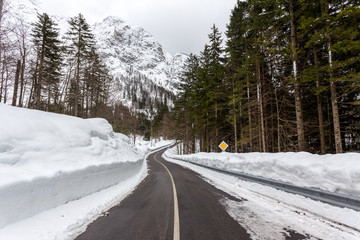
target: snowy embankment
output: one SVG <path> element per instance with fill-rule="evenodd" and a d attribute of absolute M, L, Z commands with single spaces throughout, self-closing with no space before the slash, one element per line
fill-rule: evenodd
<path fill-rule="evenodd" d="M 146 141 L 143 136 L 137 136 L 136 138 L 135 145 L 137 148 L 138 149 L 145 152 L 148 151 L 154 151 L 163 147 L 171 145 L 175 143 L 175 140 L 165 140 L 161 137 L 158 139 L 153 139 L 150 141 Z"/>
<path fill-rule="evenodd" d="M 322 156 L 301 153 L 263 154 L 256 153 L 250 154 L 210 153 L 211 154 L 201 153 L 189 155 L 178 155 L 176 147 L 166 151 L 163 156 L 166 160 L 190 169 L 200 174 L 204 180 L 232 196 L 231 200 L 225 196 L 220 201 L 230 215 L 244 227 L 254 240 L 278 240 L 287 239 L 290 229 L 311 239 L 344 240 L 360 240 L 360 212 L 351 209 L 341 208 L 317 201 L 298 195 L 289 193 L 256 183 L 245 181 L 231 175 L 208 169 L 191 163 L 191 162 L 228 170 L 244 171 L 249 174 L 291 182 L 299 181 L 295 184 L 320 188 L 325 186 L 320 181 L 326 181 L 326 186 L 330 186 L 329 189 L 337 189 L 330 184 L 343 187 L 345 192 L 355 193 L 359 186 L 359 171 L 358 154 L 344 154 L 337 160 L 329 155 L 323 157 L 330 161 L 318 160 Z M 351 176 L 352 180 L 343 180 L 342 175 Z M 345 182 L 337 183 L 335 179 L 340 179 Z M 348 187 L 344 187 L 346 185 L 345 181 L 351 182 Z M 186 160 L 182 161 L 174 159 L 174 157 Z M 323 180 L 327 177 L 331 180 Z"/>
<path fill-rule="evenodd" d="M 172 151 L 168 151 L 167 156 L 219 169 L 234 171 L 290 183 L 300 186 L 318 188 L 328 191 L 341 193 L 358 197 L 360 196 L 360 153 L 329 154 L 325 155 L 321 155 L 304 152 L 294 153 L 295 152 L 281 153 L 229 153 L 225 152 L 219 153 L 199 153 L 187 155 L 177 155 Z"/>
<path fill-rule="evenodd" d="M 10 239 L 6 237 L 11 235 L 11 239 L 21 239 L 21 235 L 26 233 L 26 228 L 34 239 L 67 239 L 65 235 L 78 232 L 81 227 L 126 196 L 146 175 L 146 161 L 144 161 L 144 151 L 140 151 L 131 144 L 129 138 L 122 134 L 114 133 L 110 124 L 105 119 L 85 119 L 33 110 L 11 107 L 0 103 L 0 239 Z M 44 226 L 35 226 L 38 221 Z M 65 218 L 72 214 L 71 219 Z M 79 206 L 83 206 L 78 213 Z M 29 234 L 25 239 L 30 239 Z M 16 238 L 15 233 L 20 235 Z M 63 215 L 68 212 L 68 216 Z"/>

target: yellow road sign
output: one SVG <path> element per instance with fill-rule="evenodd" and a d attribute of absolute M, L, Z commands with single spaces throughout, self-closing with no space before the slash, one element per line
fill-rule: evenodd
<path fill-rule="evenodd" d="M 222 141 L 219 146 L 224 152 L 228 147 L 228 143 L 227 145 L 224 141 Z"/>

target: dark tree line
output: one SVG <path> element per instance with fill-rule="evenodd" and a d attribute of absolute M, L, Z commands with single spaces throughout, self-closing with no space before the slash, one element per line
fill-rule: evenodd
<path fill-rule="evenodd" d="M 188 60 L 187 68 L 183 75 L 182 89 L 174 108 L 173 117 L 176 123 L 172 127 L 176 137 L 184 142 L 184 152 L 194 152 L 197 145 L 203 151 L 218 151 L 218 145 L 223 139 L 230 144 L 230 152 L 251 152 L 308 151 L 316 153 L 337 153 L 360 150 L 360 49 L 360 6 L 358 1 L 330 0 L 311 1 L 297 0 L 280 0 L 272 1 L 249 0 L 238 2 L 232 12 L 226 33 L 227 38 L 225 50 L 223 49 L 221 35 L 214 25 L 209 36 L 209 42 L 199 56 L 191 55 Z"/>

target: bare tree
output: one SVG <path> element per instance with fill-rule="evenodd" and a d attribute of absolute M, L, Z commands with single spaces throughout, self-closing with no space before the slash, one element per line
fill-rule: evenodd
<path fill-rule="evenodd" d="M 14 85 L 13 97 L 12 102 L 12 106 L 16 106 L 17 97 L 18 87 L 20 71 L 21 66 L 21 62 L 22 61 L 18 60 L 16 70 Z"/>
<path fill-rule="evenodd" d="M 16 29 L 17 41 L 18 49 L 21 60 L 20 79 L 20 94 L 18 102 L 18 106 L 22 107 L 23 105 L 23 101 L 25 90 L 25 78 L 26 60 L 29 53 L 28 48 L 29 50 L 29 39 L 28 41 L 29 33 L 29 28 L 28 24 L 26 24 L 23 18 L 19 18 L 18 21 L 18 25 Z"/>

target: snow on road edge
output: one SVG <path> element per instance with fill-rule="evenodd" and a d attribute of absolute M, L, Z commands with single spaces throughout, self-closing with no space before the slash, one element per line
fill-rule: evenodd
<path fill-rule="evenodd" d="M 146 151 L 140 150 L 131 144 L 130 139 L 125 135 L 113 132 L 112 126 L 104 119 L 85 119 L 59 114 L 10 106 L 0 103 L 0 110 L 0 202 L 0 229 L 10 224 L 18 222 L 59 206 L 84 197 L 115 185 L 128 179 L 135 175 L 140 171 Z"/>
<path fill-rule="evenodd" d="M 309 234 L 321 239 L 334 240 L 355 240 L 360 239 L 360 212 L 349 209 L 336 207 L 300 196 L 288 193 L 254 183 L 244 181 L 232 176 L 210 170 L 187 162 L 171 159 L 166 155 L 173 156 L 172 149 L 167 151 L 163 154 L 163 158 L 169 161 L 190 169 L 198 173 L 203 176 L 205 180 L 219 189 L 239 199 L 238 201 L 223 198 L 222 203 L 230 215 L 244 227 L 245 227 L 254 240 L 275 240 L 284 239 L 287 232 L 285 229 L 292 229 L 303 235 Z M 351 228 L 340 225 L 342 224 L 349 226 Z"/>
<path fill-rule="evenodd" d="M 182 155 L 178 155 L 174 152 L 168 152 L 172 157 L 219 169 L 228 170 L 276 180 L 291 183 L 300 186 L 317 188 L 328 191 L 346 194 L 356 197 L 360 197 L 360 153 L 329 154 L 323 155 L 313 154 L 305 152 L 267 153 L 230 153 L 226 152 L 218 153 L 206 153 L 202 152 L 194 154 Z"/>
<path fill-rule="evenodd" d="M 47 240 L 51 239 L 56 240 L 69 240 L 74 239 L 84 231 L 88 225 L 102 215 L 105 211 L 118 204 L 127 196 L 132 193 L 137 186 L 147 175 L 147 163 L 145 160 L 149 153 L 145 155 L 145 156 L 139 172 L 135 175 L 126 179 L 118 184 L 109 188 L 105 189 L 82 198 L 43 212 L 34 216 L 15 223 L 11 224 L 0 230 L 0 239 L 23 240 Z M 31 207 L 31 203 L 29 203 L 29 207 Z"/>

